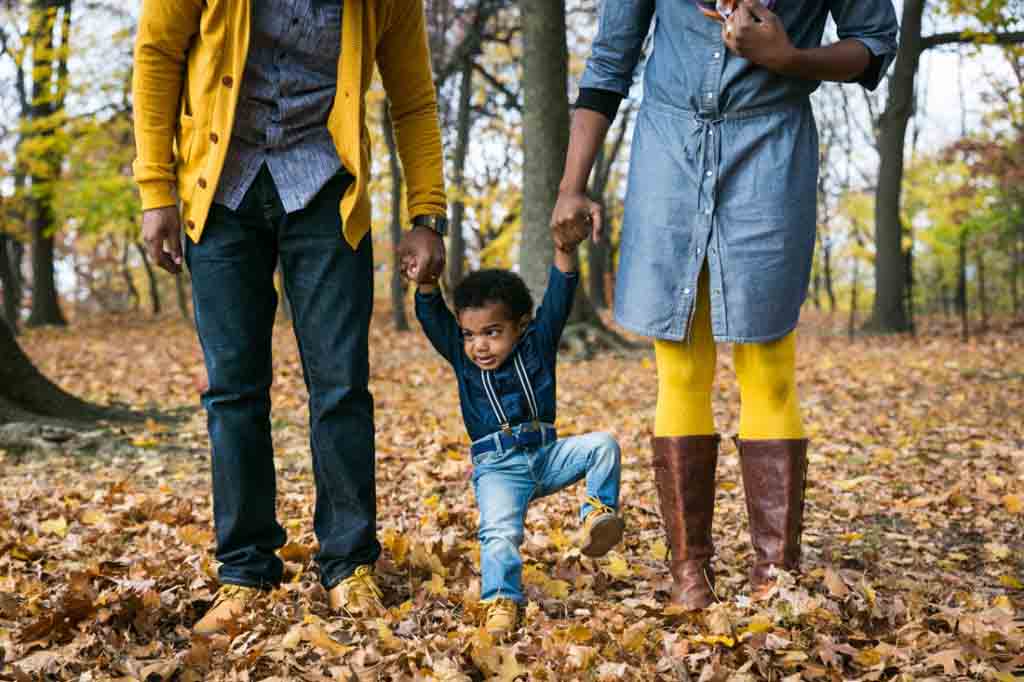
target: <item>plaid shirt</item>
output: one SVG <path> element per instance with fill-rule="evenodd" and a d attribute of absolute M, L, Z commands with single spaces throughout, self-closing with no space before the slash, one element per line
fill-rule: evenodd
<path fill-rule="evenodd" d="M 214 201 L 236 211 L 263 164 L 267 164 L 285 209 L 288 213 L 303 209 L 320 190 L 342 167 L 336 148 L 327 128 L 328 116 L 335 98 L 341 42 L 342 0 L 254 0 L 250 43 L 230 146 Z"/>

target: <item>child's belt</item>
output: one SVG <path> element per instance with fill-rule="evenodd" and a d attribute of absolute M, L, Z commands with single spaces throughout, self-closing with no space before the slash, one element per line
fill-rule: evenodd
<path fill-rule="evenodd" d="M 533 449 L 557 440 L 557 433 L 554 425 L 546 423 L 533 421 L 518 425 L 505 430 L 499 431 L 476 441 L 471 445 L 471 455 L 475 457 L 499 451 L 506 451 L 517 448 Z"/>

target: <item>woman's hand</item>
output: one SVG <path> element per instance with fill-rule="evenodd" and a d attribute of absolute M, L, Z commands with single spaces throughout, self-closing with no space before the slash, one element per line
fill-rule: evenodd
<path fill-rule="evenodd" d="M 600 239 L 603 229 L 603 218 L 601 206 L 581 192 L 560 192 L 552 216 L 550 225 L 556 248 L 563 251 L 571 251 L 590 235 L 596 244 Z"/>
<path fill-rule="evenodd" d="M 723 24 L 723 38 L 728 48 L 734 53 L 754 63 L 779 73 L 787 72 L 796 52 L 779 17 L 756 0 L 742 0 L 736 9 Z"/>

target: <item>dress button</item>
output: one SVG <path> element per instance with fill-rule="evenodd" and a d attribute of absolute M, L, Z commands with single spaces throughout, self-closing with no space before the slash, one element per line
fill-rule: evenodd
<path fill-rule="evenodd" d="M 705 95 L 707 100 L 708 98 L 709 100 L 713 98 L 713 93 L 709 92 Z"/>
<path fill-rule="evenodd" d="M 714 173 L 710 170 L 706 171 L 706 177 L 711 177 L 713 174 Z"/>
<path fill-rule="evenodd" d="M 230 76 L 225 75 L 222 79 L 222 84 L 226 87 L 231 88 L 233 84 L 233 78 Z"/>
<path fill-rule="evenodd" d="M 197 182 L 198 186 L 201 188 L 205 189 L 207 186 L 207 181 L 203 178 L 199 178 Z"/>
<path fill-rule="evenodd" d="M 212 133 L 211 132 L 210 137 L 211 142 L 215 144 L 219 142 L 219 137 L 216 133 Z"/>
<path fill-rule="evenodd" d="M 710 208 L 706 208 L 704 212 L 705 212 L 706 215 L 711 215 L 712 211 L 712 209 Z"/>
<path fill-rule="evenodd" d="M 720 58 L 721 54 L 720 52 L 716 51 L 713 56 L 716 60 Z"/>
<path fill-rule="evenodd" d="M 696 252 L 698 255 L 702 253 L 702 250 L 699 246 L 696 250 Z"/>
<path fill-rule="evenodd" d="M 192 230 L 195 229 L 195 224 L 193 220 L 188 220 L 186 224 L 187 224 L 188 229 Z"/>
<path fill-rule="evenodd" d="M 686 295 L 690 295 L 691 291 L 691 289 L 689 288 L 685 288 L 683 292 L 685 296 Z"/>

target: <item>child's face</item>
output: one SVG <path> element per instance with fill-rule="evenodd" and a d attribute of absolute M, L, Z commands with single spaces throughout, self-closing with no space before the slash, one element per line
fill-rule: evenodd
<path fill-rule="evenodd" d="M 497 369 L 507 359 L 529 323 L 530 315 L 525 315 L 518 320 L 511 319 L 505 305 L 499 302 L 493 302 L 481 307 L 468 308 L 461 311 L 458 320 L 463 333 L 465 354 L 480 368 L 486 370 Z"/>

